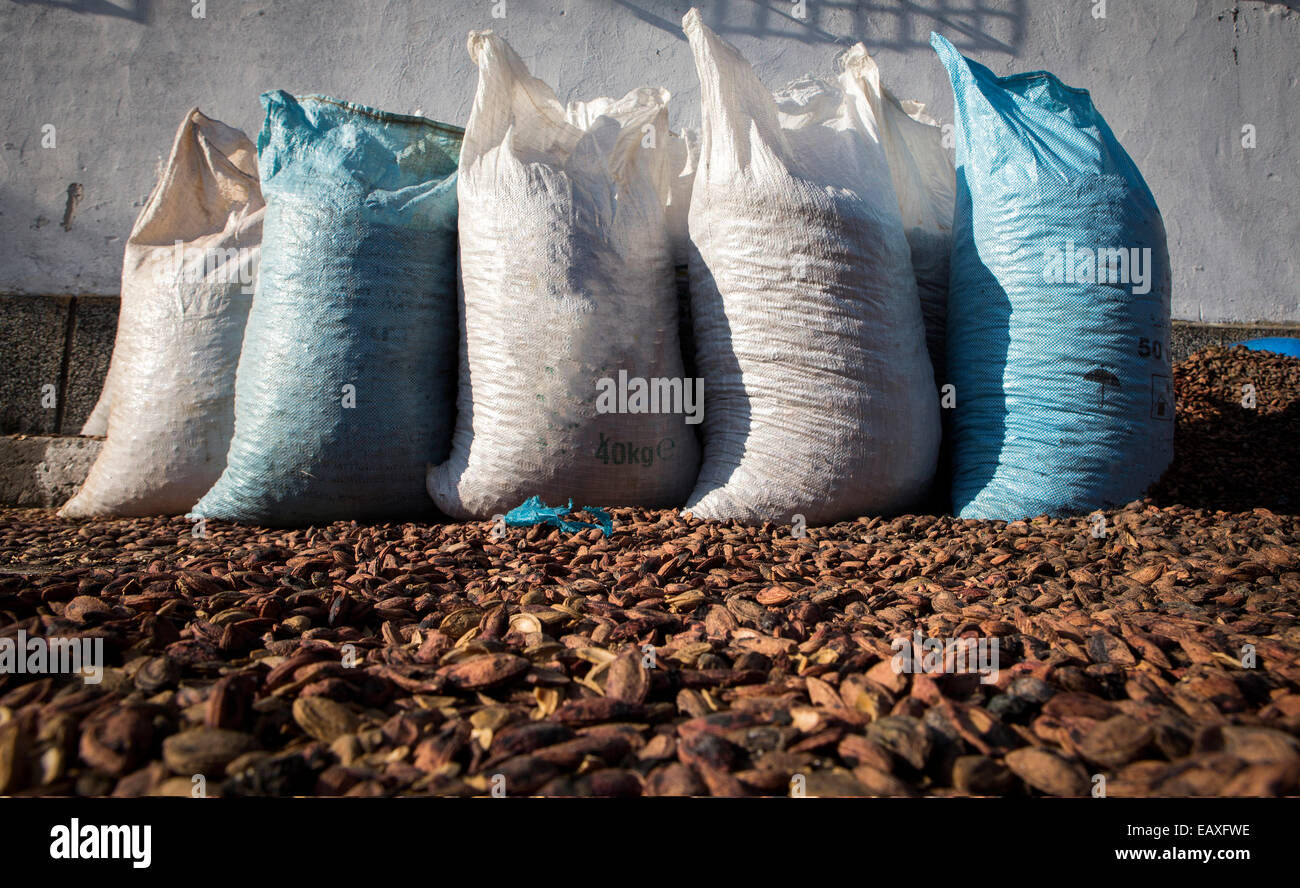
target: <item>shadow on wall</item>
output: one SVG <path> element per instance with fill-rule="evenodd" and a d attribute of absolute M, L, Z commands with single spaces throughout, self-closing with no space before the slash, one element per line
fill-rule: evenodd
<path fill-rule="evenodd" d="M 147 25 L 152 19 L 151 0 L 9 0 L 20 5 L 31 5 L 52 7 L 62 10 L 82 14 L 99 15 L 122 18 Z"/>
<path fill-rule="evenodd" d="M 724 36 L 788 37 L 807 43 L 838 43 L 848 45 L 863 39 L 873 49 L 928 50 L 931 30 L 943 33 L 963 52 L 995 51 L 1013 54 L 1020 48 L 1025 36 L 1028 0 L 823 0 L 807 0 L 799 6 L 805 17 L 796 17 L 796 4 L 790 0 L 716 0 L 700 4 L 707 25 Z M 682 3 L 615 0 L 641 20 L 684 40 L 679 21 L 684 12 Z M 831 33 L 826 27 L 839 27 L 846 13 L 849 17 L 848 33 Z"/>

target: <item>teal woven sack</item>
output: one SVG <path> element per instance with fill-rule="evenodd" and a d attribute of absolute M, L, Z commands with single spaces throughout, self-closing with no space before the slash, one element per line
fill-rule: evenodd
<path fill-rule="evenodd" d="M 261 267 L 236 376 L 234 436 L 223 475 L 193 509 L 193 515 L 274 526 L 428 516 L 434 511 L 423 484 L 426 466 L 446 458 L 453 424 L 458 339 L 456 296 L 456 171 L 462 132 L 457 128 L 317 96 L 298 98 L 277 90 L 261 96 L 267 117 L 258 139 L 259 165 L 267 205 Z"/>

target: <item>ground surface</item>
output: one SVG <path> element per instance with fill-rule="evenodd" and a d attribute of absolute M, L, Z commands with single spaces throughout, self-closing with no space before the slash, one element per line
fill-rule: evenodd
<path fill-rule="evenodd" d="M 42 510 L 0 511 L 0 639 L 37 635 L 103 638 L 108 666 L 98 685 L 63 676 L 0 674 L 0 793 L 61 794 L 249 794 L 805 794 L 1273 795 L 1297 793 L 1300 751 L 1300 523 L 1295 465 L 1300 361 L 1213 349 L 1178 366 L 1178 462 L 1149 499 L 1106 514 L 1105 535 L 1087 518 L 1000 523 L 927 516 L 858 520 L 792 537 L 790 527 L 745 528 L 615 508 L 613 536 L 513 529 L 496 539 L 491 524 L 352 526 L 274 532 L 209 522 L 203 539 L 182 519 L 63 521 Z M 920 637 L 997 641 L 997 675 L 899 672 L 892 641 Z M 1256 385 L 1256 407 L 1240 406 L 1242 380 Z"/>

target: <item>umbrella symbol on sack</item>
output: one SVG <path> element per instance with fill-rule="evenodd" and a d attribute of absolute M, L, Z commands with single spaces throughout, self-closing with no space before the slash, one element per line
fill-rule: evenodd
<path fill-rule="evenodd" d="M 1106 390 L 1108 386 L 1117 389 L 1121 389 L 1121 381 L 1116 375 L 1102 367 L 1097 367 L 1084 374 L 1084 379 L 1098 383 L 1098 409 L 1104 408 Z"/>

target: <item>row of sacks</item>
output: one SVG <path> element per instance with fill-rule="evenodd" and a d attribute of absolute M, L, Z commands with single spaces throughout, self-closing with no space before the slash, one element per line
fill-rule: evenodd
<path fill-rule="evenodd" d="M 894 99 L 861 44 L 843 56 L 838 77 L 801 80 L 773 95 L 741 56 L 690 12 L 683 21 L 701 81 L 701 132 L 669 132 L 667 92 L 656 88 L 564 106 L 496 34 L 473 32 L 468 45 L 481 77 L 466 130 L 329 99 L 268 92 L 256 150 L 243 135 L 192 110 L 177 135 L 170 162 L 127 242 L 117 345 L 102 397 L 85 433 L 108 433 L 102 454 L 64 516 L 178 514 L 272 525 L 420 517 L 491 518 L 536 495 L 547 501 L 685 508 L 699 517 L 818 524 L 925 504 L 939 461 L 942 397 L 950 415 L 953 506 L 962 516 L 1007 518 L 1090 509 L 1134 498 L 1168 463 L 1161 427 L 1134 408 L 1140 366 L 1126 354 L 1133 333 L 1169 324 L 1167 262 L 1158 212 L 1142 180 L 1086 96 L 1042 74 L 1000 79 L 934 38 L 957 95 L 956 174 L 937 125 L 916 105 Z M 1121 247 L 1148 236 L 1156 280 L 1151 290 L 1043 275 L 1045 243 L 1063 232 L 1081 246 Z M 688 264 L 695 377 L 685 378 L 673 265 Z"/>

